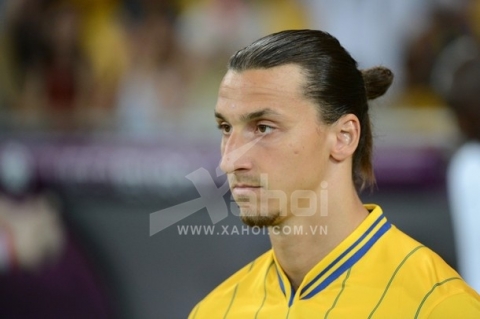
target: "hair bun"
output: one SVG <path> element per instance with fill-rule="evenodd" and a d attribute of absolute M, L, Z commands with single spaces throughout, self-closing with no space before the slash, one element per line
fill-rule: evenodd
<path fill-rule="evenodd" d="M 372 100 L 384 95 L 392 83 L 394 76 L 393 72 L 389 69 L 385 67 L 378 66 L 367 69 L 361 71 L 364 80 L 367 98 L 368 100 Z"/>

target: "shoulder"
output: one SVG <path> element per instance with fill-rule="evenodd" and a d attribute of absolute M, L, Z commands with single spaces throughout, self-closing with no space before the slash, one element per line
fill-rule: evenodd
<path fill-rule="evenodd" d="M 428 309 L 419 308 L 418 313 L 422 315 L 421 317 L 432 319 L 452 318 L 473 319 L 480 318 L 480 296 L 471 288 L 467 287 L 467 288 L 455 294 L 450 295 L 434 304 Z"/>
<path fill-rule="evenodd" d="M 474 141 L 468 141 L 458 148 L 458 149 L 455 153 L 452 158 L 455 159 L 466 159 L 471 157 L 472 156 L 476 157 L 480 155 L 480 142 Z"/>
<path fill-rule="evenodd" d="M 480 203 L 479 191 L 480 185 L 480 142 L 476 142 L 472 141 L 465 144 L 455 153 L 449 163 L 447 175 L 447 187 L 450 203 L 452 208 L 455 223 L 463 223 L 456 226 L 464 228 L 470 226 L 463 224 L 468 221 L 478 222 L 478 212 L 476 208 Z M 468 219 L 464 221 L 465 217 Z M 462 235 L 461 233 L 456 235 Z"/>
<path fill-rule="evenodd" d="M 464 174 L 466 177 L 471 176 L 477 176 L 476 173 L 480 173 L 480 142 L 471 141 L 466 143 L 459 148 L 453 155 L 450 161 L 448 169 L 448 173 L 449 178 L 455 177 L 455 175 L 460 175 Z M 474 172 L 471 171 L 474 170 Z"/>
<path fill-rule="evenodd" d="M 392 226 L 390 230 L 379 240 L 378 244 L 373 247 L 362 264 L 362 268 L 366 271 L 368 269 L 379 269 L 372 276 L 380 282 L 391 282 L 397 289 L 408 292 L 409 294 L 421 299 L 430 290 L 438 285 L 453 286 L 457 286 L 456 282 L 450 280 L 457 277 L 463 283 L 460 285 L 466 285 L 455 270 L 436 253 L 424 245 L 409 236 L 394 226 Z"/>
<path fill-rule="evenodd" d="M 421 276 L 423 276 L 425 281 L 429 284 L 438 282 L 446 278 L 455 277 L 459 277 L 458 273 L 435 252 L 429 248 L 403 232 L 394 226 L 385 236 L 384 250 L 389 250 L 388 257 L 398 269 L 404 268 L 411 275 L 417 273 Z"/>
<path fill-rule="evenodd" d="M 253 261 L 242 268 L 228 278 L 213 290 L 202 300 L 194 308 L 191 313 L 191 318 L 196 318 L 195 313 L 200 311 L 202 313 L 211 313 L 217 310 L 226 311 L 222 308 L 226 308 L 236 293 L 237 288 L 240 283 L 251 282 L 250 286 L 254 286 L 254 283 L 259 282 L 258 278 L 264 278 L 266 269 L 273 263 L 273 253 L 271 249 L 257 258 Z"/>
<path fill-rule="evenodd" d="M 366 276 L 370 285 L 374 284 L 383 291 L 382 307 L 388 307 L 387 312 L 392 310 L 397 305 L 401 305 L 402 309 L 412 314 L 416 313 L 415 318 L 480 318 L 480 297 L 460 276 L 457 272 L 436 253 L 401 231 L 394 226 L 379 240 L 366 257 L 358 271 Z M 457 314 L 464 314 L 457 308 L 460 304 L 465 306 L 465 316 Z M 456 311 L 456 315 L 448 316 L 443 315 L 447 309 L 452 313 Z"/>

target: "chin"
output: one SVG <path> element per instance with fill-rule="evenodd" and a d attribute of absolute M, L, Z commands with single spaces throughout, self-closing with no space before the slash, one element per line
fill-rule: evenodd
<path fill-rule="evenodd" d="M 274 226 L 278 224 L 280 213 L 264 215 L 256 213 L 254 213 L 251 211 L 246 211 L 243 209 L 241 209 L 241 213 L 240 217 L 243 223 L 251 227 L 259 227 L 261 228 Z"/>

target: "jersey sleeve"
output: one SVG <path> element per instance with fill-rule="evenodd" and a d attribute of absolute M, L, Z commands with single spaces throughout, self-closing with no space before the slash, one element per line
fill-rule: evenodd
<path fill-rule="evenodd" d="M 444 300 L 434 307 L 431 313 L 426 317 L 429 319 L 462 318 L 463 319 L 480 319 L 480 298 L 467 293 L 461 293 L 449 297 Z"/>

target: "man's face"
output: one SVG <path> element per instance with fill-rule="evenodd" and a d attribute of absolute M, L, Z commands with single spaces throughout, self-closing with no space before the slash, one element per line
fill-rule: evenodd
<path fill-rule="evenodd" d="M 305 212 L 308 207 L 318 207 L 316 197 L 319 193 L 326 174 L 329 160 L 329 148 L 332 142 L 329 126 L 321 124 L 315 104 L 303 96 L 302 91 L 304 77 L 299 66 L 290 64 L 268 69 L 254 69 L 241 72 L 228 71 L 221 83 L 215 113 L 218 124 L 223 134 L 221 145 L 222 160 L 221 168 L 227 175 L 233 197 L 239 206 L 242 220 L 247 224 L 253 226 L 275 226 L 299 211 Z"/>

